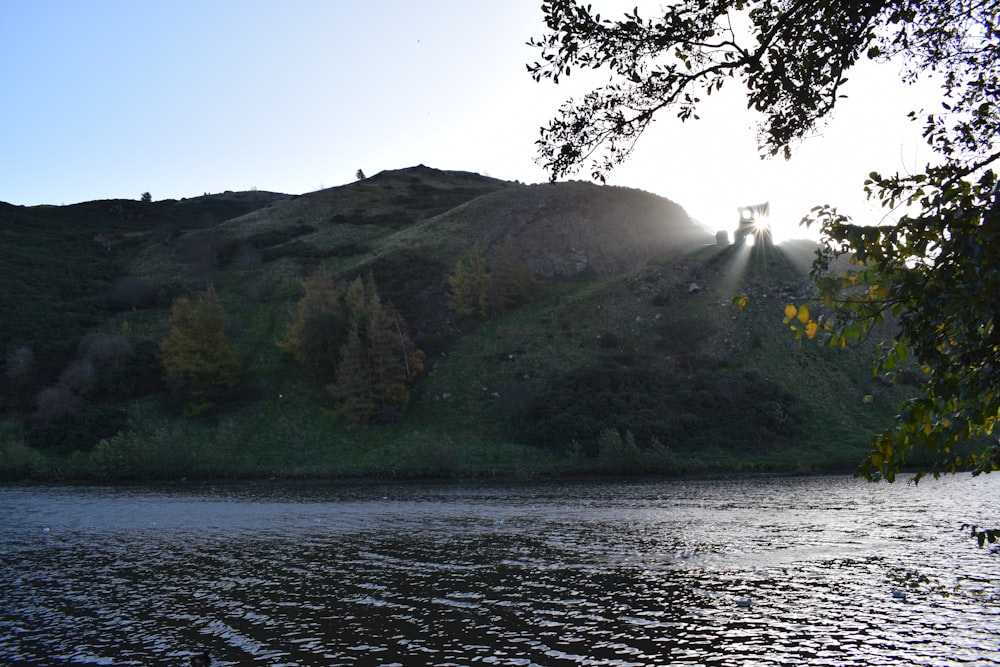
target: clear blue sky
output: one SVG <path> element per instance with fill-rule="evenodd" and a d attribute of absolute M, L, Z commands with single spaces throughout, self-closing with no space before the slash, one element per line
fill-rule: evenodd
<path fill-rule="evenodd" d="M 0 0 L 0 133 L 0 201 L 26 205 L 71 203 L 103 198 L 136 198 L 148 190 L 155 199 L 188 197 L 208 192 L 256 189 L 297 194 L 351 182 L 358 168 L 369 174 L 416 165 L 478 172 L 509 180 L 541 183 L 547 176 L 534 162 L 537 132 L 565 98 L 580 93 L 587 82 L 574 77 L 557 86 L 533 83 L 524 66 L 538 55 L 524 43 L 543 29 L 539 0 L 371 0 L 288 0 L 283 2 L 248 0 Z M 736 206 L 770 199 L 778 236 L 799 235 L 793 225 L 813 204 L 834 203 L 863 222 L 877 222 L 882 213 L 864 203 L 861 184 L 870 170 L 918 169 L 928 159 L 917 130 L 904 119 L 909 108 L 935 105 L 931 97 L 921 104 L 921 90 L 902 87 L 893 66 L 867 67 L 845 89 L 850 97 L 820 135 L 799 147 L 793 161 L 758 161 L 752 120 L 734 86 L 702 110 L 702 120 L 683 124 L 666 114 L 641 141 L 634 159 L 614 173 L 609 182 L 656 192 L 679 203 L 712 230 L 734 226 Z"/>

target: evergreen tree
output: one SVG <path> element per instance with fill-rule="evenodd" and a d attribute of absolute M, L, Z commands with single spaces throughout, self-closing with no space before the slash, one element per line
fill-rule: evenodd
<path fill-rule="evenodd" d="M 369 422 L 380 413 L 404 408 L 410 399 L 406 384 L 423 370 L 423 353 L 413 344 L 402 316 L 391 306 L 382 303 L 375 284 L 373 275 L 370 271 L 363 282 L 359 276 L 349 285 L 345 299 L 350 318 L 346 343 L 342 346 L 336 382 L 327 389 L 339 404 L 338 413 L 349 427 L 356 428 Z"/>
<path fill-rule="evenodd" d="M 376 407 L 365 347 L 356 327 L 350 327 L 345 342 L 341 348 L 336 380 L 327 390 L 338 404 L 336 412 L 349 429 L 353 429 L 366 424 L 376 412 Z"/>
<path fill-rule="evenodd" d="M 484 246 L 477 241 L 469 251 L 458 260 L 454 274 L 447 279 L 452 289 L 448 304 L 452 312 L 460 316 L 477 316 L 485 320 L 499 317 L 530 300 L 541 284 L 532 271 L 517 254 L 509 234 L 491 253 L 488 262 Z"/>
<path fill-rule="evenodd" d="M 209 289 L 194 305 L 186 296 L 174 300 L 169 321 L 169 332 L 161 343 L 160 359 L 165 371 L 168 384 L 173 390 L 186 396 L 188 402 L 184 410 L 185 416 L 192 417 L 211 409 L 215 401 L 237 385 L 239 373 L 239 365 L 225 332 L 225 315 L 213 287 Z"/>

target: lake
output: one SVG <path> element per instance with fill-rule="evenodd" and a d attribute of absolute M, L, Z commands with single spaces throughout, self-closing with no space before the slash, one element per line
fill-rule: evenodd
<path fill-rule="evenodd" d="M 297 485 L 253 484 L 157 487 L 0 487 L 0 664 L 187 665 L 193 653 L 208 650 L 218 665 L 1000 665 L 1000 555 L 977 547 L 961 524 L 1000 525 L 1000 474 L 887 485 L 840 477 L 746 478 L 720 480 L 518 484 Z"/>

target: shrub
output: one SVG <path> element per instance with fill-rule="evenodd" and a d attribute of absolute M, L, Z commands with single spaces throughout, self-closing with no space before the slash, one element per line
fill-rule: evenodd
<path fill-rule="evenodd" d="M 459 460 L 458 449 L 453 441 L 447 435 L 441 436 L 422 433 L 415 433 L 407 446 L 401 459 L 399 472 L 406 476 L 444 478 L 454 477 L 459 471 Z"/>
<path fill-rule="evenodd" d="M 108 300 L 111 307 L 116 308 L 127 308 L 133 310 L 143 307 L 155 305 L 157 297 L 158 288 L 150 282 L 135 276 L 124 276 L 115 280 L 108 295 Z"/>
<path fill-rule="evenodd" d="M 95 365 L 89 361 L 77 359 L 71 362 L 60 375 L 59 382 L 59 386 L 68 389 L 78 396 L 85 396 L 91 389 L 95 381 Z"/>
<path fill-rule="evenodd" d="M 61 420 L 80 411 L 82 404 L 81 400 L 67 386 L 59 384 L 45 388 L 35 398 L 35 411 L 33 416 L 36 421 L 43 423 L 50 423 Z"/>
<path fill-rule="evenodd" d="M 604 428 L 598 436 L 598 452 L 603 465 L 610 470 L 621 472 L 634 472 L 641 469 L 642 459 L 634 437 L 631 431 L 626 431 L 624 438 L 615 428 Z"/>
<path fill-rule="evenodd" d="M 714 371 L 680 374 L 645 365 L 626 366 L 611 365 L 579 369 L 569 373 L 537 396 L 530 410 L 517 422 L 508 422 L 516 439 L 538 446 L 563 450 L 575 439 L 591 456 L 599 453 L 601 433 L 607 429 L 632 433 L 640 448 L 657 439 L 684 450 L 710 449 L 722 441 L 731 449 L 778 449 L 797 435 L 801 422 L 795 397 L 775 383 L 752 373 L 733 377 Z"/>
<path fill-rule="evenodd" d="M 97 479 L 107 481 L 133 479 L 139 475 L 140 449 L 135 433 L 131 432 L 127 433 L 118 432 L 115 436 L 101 440 L 94 448 L 89 457 L 89 468 L 91 475 Z"/>
<path fill-rule="evenodd" d="M 77 351 L 78 358 L 85 360 L 97 366 L 104 366 L 121 363 L 132 359 L 135 355 L 135 349 L 129 340 L 121 336 L 112 336 L 96 334 L 89 334 L 84 336 L 79 345 Z"/>
<path fill-rule="evenodd" d="M 0 443 L 0 479 L 27 479 L 36 478 L 44 473 L 45 467 L 45 459 L 40 452 L 28 446 L 20 438 Z"/>

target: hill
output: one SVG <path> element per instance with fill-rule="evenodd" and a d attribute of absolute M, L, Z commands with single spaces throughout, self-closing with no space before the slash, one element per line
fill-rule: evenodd
<path fill-rule="evenodd" d="M 527 185 L 422 166 L 384 172 L 351 184 L 295 197 L 271 193 L 235 193 L 161 202 L 105 201 L 62 207 L 0 207 L 6 261 L 0 279 L 5 316 L 0 333 L 5 368 L 0 384 L 0 440 L 5 450 L 0 472 L 9 477 L 178 478 L 184 476 L 376 476 L 696 473 L 742 470 L 848 470 L 867 448 L 869 435 L 890 418 L 902 394 L 870 377 L 871 350 L 828 350 L 795 342 L 781 321 L 784 303 L 810 293 L 801 253 L 772 246 L 720 246 L 675 203 L 642 191 L 580 183 Z M 318 269 L 342 287 L 370 270 L 382 301 L 394 304 L 426 358 L 426 371 L 411 384 L 406 410 L 379 417 L 362 430 L 347 430 L 326 387 L 335 379 L 301 367 L 274 344 L 288 328 L 304 276 Z M 182 418 L 179 400 L 166 390 L 158 354 L 173 300 L 197 295 L 211 285 L 218 292 L 242 372 L 231 397 L 197 420 Z M 496 319 L 457 318 L 448 308 L 449 275 L 475 244 L 491 250 L 506 245 L 541 283 L 533 299 Z M 738 294 L 751 297 L 742 311 L 731 304 Z"/>

